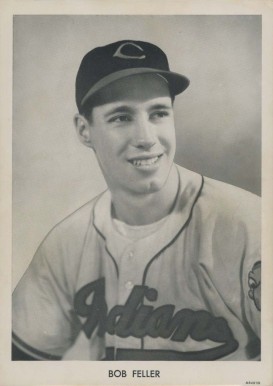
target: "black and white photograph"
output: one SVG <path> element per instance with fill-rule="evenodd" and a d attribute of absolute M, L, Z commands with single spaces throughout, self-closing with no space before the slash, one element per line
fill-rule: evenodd
<path fill-rule="evenodd" d="M 262 366 L 264 358 L 262 349 L 267 338 L 263 328 L 263 297 L 262 262 L 265 258 L 262 227 L 263 180 L 262 143 L 263 16 L 259 14 L 136 14 L 14 14 L 12 20 L 12 224 L 10 354 L 11 366 L 40 366 L 36 362 L 73 365 L 104 362 L 107 382 L 151 382 L 162 385 L 162 366 L 194 366 L 213 361 L 237 365 Z M 243 384 L 262 384 L 259 379 L 248 378 L 246 373 Z M 72 384 L 66 379 L 60 384 Z M 188 377 L 183 381 L 193 384 Z"/>

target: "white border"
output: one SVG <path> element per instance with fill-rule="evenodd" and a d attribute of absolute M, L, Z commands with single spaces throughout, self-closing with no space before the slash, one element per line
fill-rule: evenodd
<path fill-rule="evenodd" d="M 0 302 L 1 306 L 0 353 L 0 386 L 13 385 L 72 385 L 123 384 L 214 385 L 244 385 L 247 381 L 258 382 L 262 385 L 269 386 L 273 384 L 272 375 L 272 327 L 273 323 L 272 314 L 272 255 L 272 234 L 273 194 L 272 190 L 273 172 L 272 151 L 273 147 L 272 116 L 273 97 L 272 60 L 272 30 L 273 2 L 260 0 L 217 0 L 165 1 L 155 0 L 145 1 L 93 0 L 83 1 L 72 0 L 54 1 L 50 0 L 18 1 L 0 0 L 0 13 L 1 63 L 0 69 L 1 89 L 0 100 L 1 104 L 0 129 L 0 174 L 1 178 L 0 193 L 0 208 L 1 222 L 0 226 L 1 260 L 1 281 Z M 256 362 L 148 362 L 11 362 L 10 357 L 11 315 L 11 193 L 11 170 L 12 64 L 12 17 L 16 14 L 76 14 L 137 14 L 141 15 L 150 14 L 212 14 L 241 14 L 262 15 L 263 25 L 263 79 L 262 118 L 263 126 L 262 149 L 262 178 L 263 212 L 262 220 L 263 236 L 263 290 L 262 307 L 264 311 L 262 321 L 262 362 Z M 130 377 L 113 379 L 108 377 L 108 369 L 125 369 L 129 372 L 136 369 L 161 369 L 161 378 L 135 379 Z"/>

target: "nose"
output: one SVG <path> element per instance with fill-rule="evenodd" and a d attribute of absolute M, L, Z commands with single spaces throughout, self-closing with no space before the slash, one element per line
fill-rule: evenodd
<path fill-rule="evenodd" d="M 135 147 L 143 149 L 148 149 L 152 147 L 156 142 L 156 136 L 155 129 L 149 119 L 145 117 L 140 117 L 136 119 L 134 127 L 133 144 Z"/>

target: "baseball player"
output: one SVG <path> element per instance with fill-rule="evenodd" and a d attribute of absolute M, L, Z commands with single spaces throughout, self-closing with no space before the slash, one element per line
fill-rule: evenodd
<path fill-rule="evenodd" d="M 170 71 L 166 55 L 161 49 L 151 43 L 130 40 L 117 42 L 91 50 L 81 61 L 76 80 L 76 102 L 79 111 L 74 120 L 78 136 L 82 143 L 93 150 L 109 188 L 73 213 L 54 227 L 42 242 L 25 274 L 14 291 L 13 300 L 13 360 L 179 360 L 183 361 L 234 360 L 260 360 L 260 271 L 260 213 L 258 197 L 241 189 L 200 175 L 175 164 L 175 133 L 173 111 L 174 97 L 188 88 L 189 80 L 184 76 Z"/>

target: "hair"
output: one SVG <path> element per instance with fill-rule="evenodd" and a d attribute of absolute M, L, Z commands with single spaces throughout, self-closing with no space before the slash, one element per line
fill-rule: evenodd
<path fill-rule="evenodd" d="M 91 123 L 92 121 L 92 114 L 93 108 L 99 106 L 103 104 L 103 102 L 99 96 L 99 93 L 96 93 L 89 98 L 82 107 L 82 109 L 78 112 L 83 116 Z"/>

